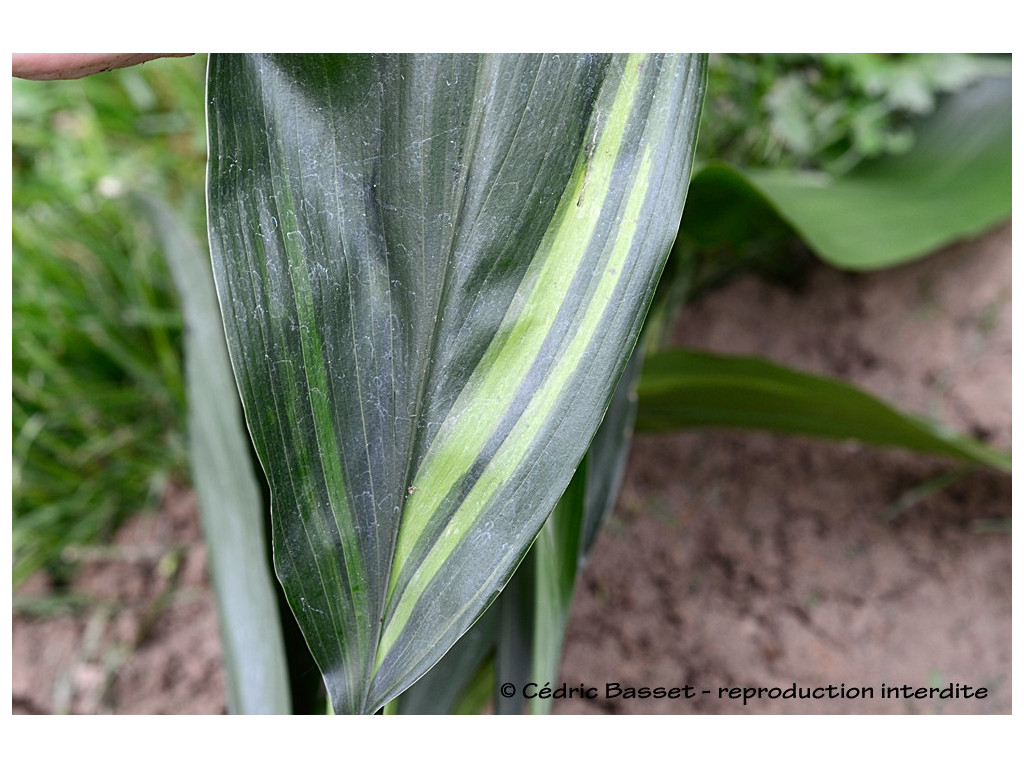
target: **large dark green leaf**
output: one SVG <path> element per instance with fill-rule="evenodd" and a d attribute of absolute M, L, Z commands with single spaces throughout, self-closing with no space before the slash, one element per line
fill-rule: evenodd
<path fill-rule="evenodd" d="M 731 357 L 677 349 L 649 356 L 639 386 L 638 430 L 661 431 L 703 427 L 721 427 L 789 432 L 842 440 L 851 439 L 871 444 L 904 448 L 982 464 L 1008 473 L 1012 467 L 1010 457 L 984 445 L 897 410 L 844 382 L 794 371 L 756 358 Z"/>
<path fill-rule="evenodd" d="M 708 165 L 695 175 L 682 231 L 703 249 L 724 245 L 736 249 L 747 248 L 764 238 L 777 243 L 779 231 L 791 227 L 818 256 L 837 267 L 854 270 L 879 269 L 919 258 L 956 240 L 980 234 L 1011 215 L 1011 79 L 987 77 L 944 101 L 936 112 L 920 124 L 916 142 L 910 153 L 869 161 L 842 176 L 787 170 L 743 170 L 717 164 Z"/>
<path fill-rule="evenodd" d="M 272 488 L 275 560 L 285 591 L 323 672 L 336 712 L 373 712 L 435 664 L 501 590 L 566 486 L 599 424 L 635 340 L 681 216 L 703 87 L 705 59 L 691 56 L 301 56 L 211 56 L 209 86 L 211 246 L 232 358 L 253 439 Z"/>

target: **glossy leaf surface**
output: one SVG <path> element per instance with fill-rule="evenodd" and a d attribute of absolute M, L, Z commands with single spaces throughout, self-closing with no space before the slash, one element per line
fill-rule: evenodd
<path fill-rule="evenodd" d="M 702 94 L 705 59 L 687 56 L 244 56 L 211 56 L 209 82 L 211 248 L 231 354 L 253 440 L 271 485 L 276 566 L 288 598 L 323 672 L 336 712 L 374 712 L 426 672 L 498 594 L 565 488 L 598 426 L 636 338 L 681 217 Z"/>

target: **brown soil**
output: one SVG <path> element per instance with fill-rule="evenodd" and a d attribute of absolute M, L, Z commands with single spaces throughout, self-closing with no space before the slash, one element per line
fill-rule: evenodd
<path fill-rule="evenodd" d="M 54 599 L 46 580 L 37 575 L 15 596 L 19 603 L 29 601 L 43 617 L 15 613 L 13 632 L 13 713 L 217 714 L 225 711 L 225 693 L 217 621 L 194 495 L 189 491 L 171 487 L 160 512 L 138 514 L 120 529 L 111 546 L 75 553 L 83 561 L 69 590 L 75 600 L 68 605 Z"/>
<path fill-rule="evenodd" d="M 1011 704 L 1010 478 L 980 469 L 961 477 L 951 463 L 898 452 L 765 434 L 703 432 L 637 438 L 617 515 L 600 537 L 577 590 L 560 682 L 598 689 L 596 699 L 557 701 L 555 713 L 1010 713 Z M 880 274 L 853 276 L 816 266 L 799 292 L 743 278 L 687 311 L 676 340 L 680 345 L 767 357 L 808 371 L 843 377 L 901 406 L 1008 448 L 1011 434 L 1011 228 L 1007 226 L 985 237 L 949 249 L 923 262 Z M 71 588 L 78 602 L 57 601 L 43 579 L 35 579 L 15 597 L 37 611 L 16 611 L 13 628 L 13 712 L 218 713 L 226 708 L 215 617 L 193 496 L 175 488 L 161 513 L 139 515 L 120 532 L 113 546 L 78 554 L 84 564 Z M 785 699 L 768 692 L 745 703 L 719 690 L 748 687 L 804 688 L 870 686 L 875 698 Z M 950 684 L 988 689 L 986 698 L 882 698 L 882 686 L 944 687 Z M 693 686 L 691 699 L 605 697 L 608 682 L 625 688 Z M 950 482 L 928 492 L 932 480 Z"/>

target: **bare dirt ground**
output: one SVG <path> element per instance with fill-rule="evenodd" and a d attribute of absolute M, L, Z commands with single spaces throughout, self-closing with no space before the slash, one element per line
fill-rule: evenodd
<path fill-rule="evenodd" d="M 1011 495 L 1010 478 L 982 470 L 955 477 L 952 463 L 897 452 L 773 435 L 709 432 L 637 438 L 616 517 L 601 536 L 579 584 L 560 681 L 599 689 L 598 699 L 557 701 L 555 713 L 1009 713 L 1011 708 Z M 797 292 L 744 277 L 688 310 L 676 336 L 680 345 L 767 358 L 813 372 L 843 377 L 895 403 L 1007 448 L 1011 437 L 1011 229 L 1009 225 L 974 241 L 955 246 L 921 262 L 881 274 L 852 276 L 817 266 Z M 193 498 L 189 492 L 174 488 L 160 513 L 139 515 L 120 532 L 113 546 L 79 554 L 84 564 L 71 589 L 75 599 L 56 599 L 40 577 L 20 592 L 13 626 L 13 712 L 218 713 L 225 709 L 216 620 Z M 871 688 L 875 698 L 733 699 L 720 688 L 792 689 Z M 987 689 L 985 698 L 883 698 L 882 686 L 944 687 L 950 684 Z M 691 699 L 605 697 L 608 682 L 627 688 L 693 686 Z M 928 492 L 934 480 L 951 482 Z"/>

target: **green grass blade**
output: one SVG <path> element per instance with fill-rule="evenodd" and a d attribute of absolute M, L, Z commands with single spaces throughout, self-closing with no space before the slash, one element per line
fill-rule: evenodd
<path fill-rule="evenodd" d="M 499 715 L 521 715 L 524 711 L 524 700 L 522 695 L 524 688 L 531 680 L 536 612 L 536 556 L 538 545 L 536 540 L 511 580 L 499 597 L 487 610 L 483 617 L 493 613 L 497 616 L 495 644 L 495 661 L 494 666 L 496 687 L 492 692 L 494 712 Z M 559 507 L 565 498 L 564 494 L 542 528 L 537 540 L 543 537 Z M 512 696 L 502 695 L 501 686 L 514 685 Z"/>
<path fill-rule="evenodd" d="M 1010 217 L 1012 151 L 1009 77 L 986 78 L 943 101 L 938 110 L 920 125 L 917 141 L 908 153 L 866 162 L 840 177 L 789 170 L 742 170 L 716 164 L 708 165 L 695 175 L 682 231 L 705 249 L 723 245 L 739 250 L 762 237 L 777 237 L 779 229 L 792 228 L 821 259 L 842 269 L 867 270 L 889 267 L 918 258 L 957 240 L 977 235 Z"/>
<path fill-rule="evenodd" d="M 533 627 L 530 679 L 539 686 L 557 686 L 564 638 L 580 563 L 586 510 L 586 496 L 589 461 L 588 457 L 580 466 L 572 482 L 543 527 L 529 556 L 534 570 Z M 551 698 L 530 698 L 528 706 L 530 714 L 549 714 L 553 702 Z"/>
<path fill-rule="evenodd" d="M 637 409 L 637 386 L 644 357 L 642 344 L 637 346 L 627 365 L 605 417 L 585 457 L 572 481 L 545 524 L 529 556 L 534 572 L 531 679 L 541 685 L 548 681 L 557 685 L 565 636 L 578 576 L 602 525 L 614 507 L 625 472 Z M 553 703 L 550 698 L 533 698 L 529 703 L 530 714 L 549 714 Z"/>
<path fill-rule="evenodd" d="M 212 56 L 209 75 L 210 223 L 215 272 L 233 362 L 253 439 L 271 485 L 277 574 L 323 672 L 336 712 L 374 712 L 425 673 L 473 622 L 504 586 L 567 484 L 596 430 L 636 338 L 681 215 L 704 83 L 705 58 L 698 56 Z"/>
<path fill-rule="evenodd" d="M 291 710 L 285 652 L 274 587 L 268 561 L 261 494 L 254 472 L 224 337 L 212 277 L 205 251 L 168 206 L 153 198 L 144 198 L 140 204 L 153 224 L 181 298 L 187 333 L 185 341 L 189 444 L 193 484 L 198 496 L 203 530 L 217 604 L 225 667 L 230 711 L 239 714 L 288 714 Z"/>
<path fill-rule="evenodd" d="M 841 381 L 801 373 L 759 359 L 721 356 L 694 351 L 675 349 L 650 356 L 639 385 L 638 431 L 660 431 L 709 427 L 752 429 L 796 433 L 840 440 L 851 439 L 874 445 L 897 447 L 976 463 L 1009 473 L 1012 459 L 1007 455 L 914 416 L 902 413 L 877 399 Z"/>

